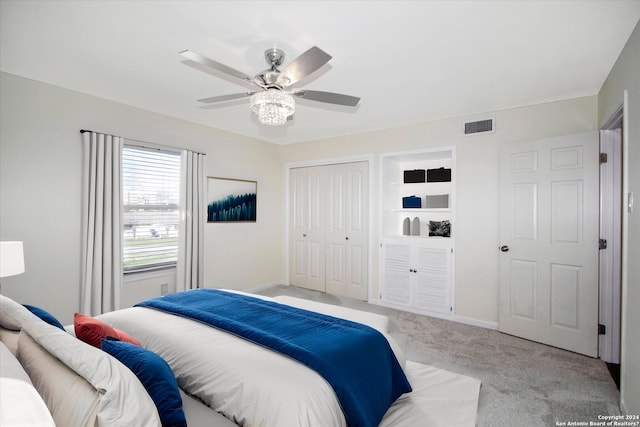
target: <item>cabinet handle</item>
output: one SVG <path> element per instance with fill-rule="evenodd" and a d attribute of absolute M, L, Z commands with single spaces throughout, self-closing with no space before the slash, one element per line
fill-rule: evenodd
<path fill-rule="evenodd" d="M 303 237 L 306 237 L 308 235 L 304 234 L 303 233 Z"/>
<path fill-rule="evenodd" d="M 345 240 L 349 240 L 349 239 L 348 235 L 346 238 L 345 236 Z"/>

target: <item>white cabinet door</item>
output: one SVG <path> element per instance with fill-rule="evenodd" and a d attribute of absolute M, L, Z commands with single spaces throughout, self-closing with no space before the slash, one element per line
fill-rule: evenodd
<path fill-rule="evenodd" d="M 598 140 L 596 132 L 504 145 L 501 150 L 500 165 L 501 178 L 500 231 L 501 236 L 499 327 L 500 331 L 591 356 L 597 357 L 598 334 L 597 330 L 598 316 Z"/>
<path fill-rule="evenodd" d="M 383 302 L 410 307 L 421 312 L 451 314 L 452 308 L 451 302 L 452 282 L 452 255 L 451 248 L 437 248 L 426 246 L 422 243 L 409 243 L 405 244 L 385 243 L 383 247 L 383 266 L 381 298 Z"/>
<path fill-rule="evenodd" d="M 413 277 L 413 269 L 411 265 L 411 247 L 408 245 L 394 244 L 388 243 L 383 245 L 383 268 L 381 294 L 381 300 L 388 303 L 408 306 L 412 303 L 411 281 Z"/>
<path fill-rule="evenodd" d="M 414 304 L 421 309 L 446 314 L 450 314 L 452 310 L 451 303 L 451 249 L 447 248 L 432 248 L 419 246 L 414 249 L 414 257 L 415 291 Z"/>

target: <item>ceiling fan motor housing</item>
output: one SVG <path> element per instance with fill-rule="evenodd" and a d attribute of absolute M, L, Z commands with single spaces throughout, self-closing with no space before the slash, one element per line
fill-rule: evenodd
<path fill-rule="evenodd" d="M 266 89 L 271 88 L 282 90 L 282 86 L 277 83 L 278 78 L 281 72 L 276 69 L 274 70 L 266 70 L 258 74 L 255 78 L 262 82 Z"/>

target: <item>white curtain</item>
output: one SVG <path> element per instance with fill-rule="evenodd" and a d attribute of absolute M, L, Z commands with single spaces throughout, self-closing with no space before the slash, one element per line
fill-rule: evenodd
<path fill-rule="evenodd" d="M 123 141 L 120 137 L 92 132 L 83 132 L 84 152 L 84 176 L 83 185 L 84 189 L 83 212 L 81 309 L 83 313 L 93 316 L 120 308 L 120 297 L 122 277 L 121 222 L 121 157 Z"/>
<path fill-rule="evenodd" d="M 176 291 L 182 291 L 204 287 L 204 249 L 204 221 L 206 210 L 205 204 L 204 177 L 204 154 L 183 150 L 181 158 L 181 181 L 180 196 L 181 216 L 179 236 Z"/>

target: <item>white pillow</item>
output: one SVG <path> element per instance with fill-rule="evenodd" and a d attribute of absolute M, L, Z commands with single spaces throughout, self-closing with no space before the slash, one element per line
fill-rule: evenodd
<path fill-rule="evenodd" d="M 0 407 L 3 409 L 0 412 L 0 425 L 4 426 L 19 427 L 30 427 L 37 426 L 46 427 L 50 426 L 55 427 L 54 422 L 44 402 L 32 384 L 17 379 L 11 378 L 0 377 Z"/>
<path fill-rule="evenodd" d="M 129 369 L 117 360 L 101 350 L 87 344 L 56 327 L 50 325 L 34 316 L 30 318 L 25 318 L 22 323 L 22 332 L 27 334 L 44 349 L 82 377 L 101 394 L 97 412 L 98 426 L 119 427 L 139 426 L 159 427 L 161 424 L 155 404 L 138 379 Z M 17 349 L 20 356 L 20 342 Z M 59 391 L 64 394 L 64 389 Z"/>
<path fill-rule="evenodd" d="M 58 426 L 89 427 L 96 427 L 97 414 L 101 395 L 96 389 L 83 378 L 38 344 L 23 330 L 19 335 L 17 356 L 24 367 L 28 372 L 34 386 L 49 409 L 54 420 Z"/>
<path fill-rule="evenodd" d="M 9 378 L 21 380 L 30 384 L 31 382 L 29 377 L 20 363 L 4 343 L 0 342 L 0 378 Z"/>
<path fill-rule="evenodd" d="M 39 426 L 55 426 L 53 420 L 43 400 L 34 387 L 29 377 L 19 362 L 6 346 L 0 341 L 0 409 L 0 425 L 16 427 Z"/>
<path fill-rule="evenodd" d="M 26 317 L 32 316 L 32 313 L 22 305 L 7 297 L 0 294 L 0 326 L 9 330 L 20 331 L 22 320 Z"/>

